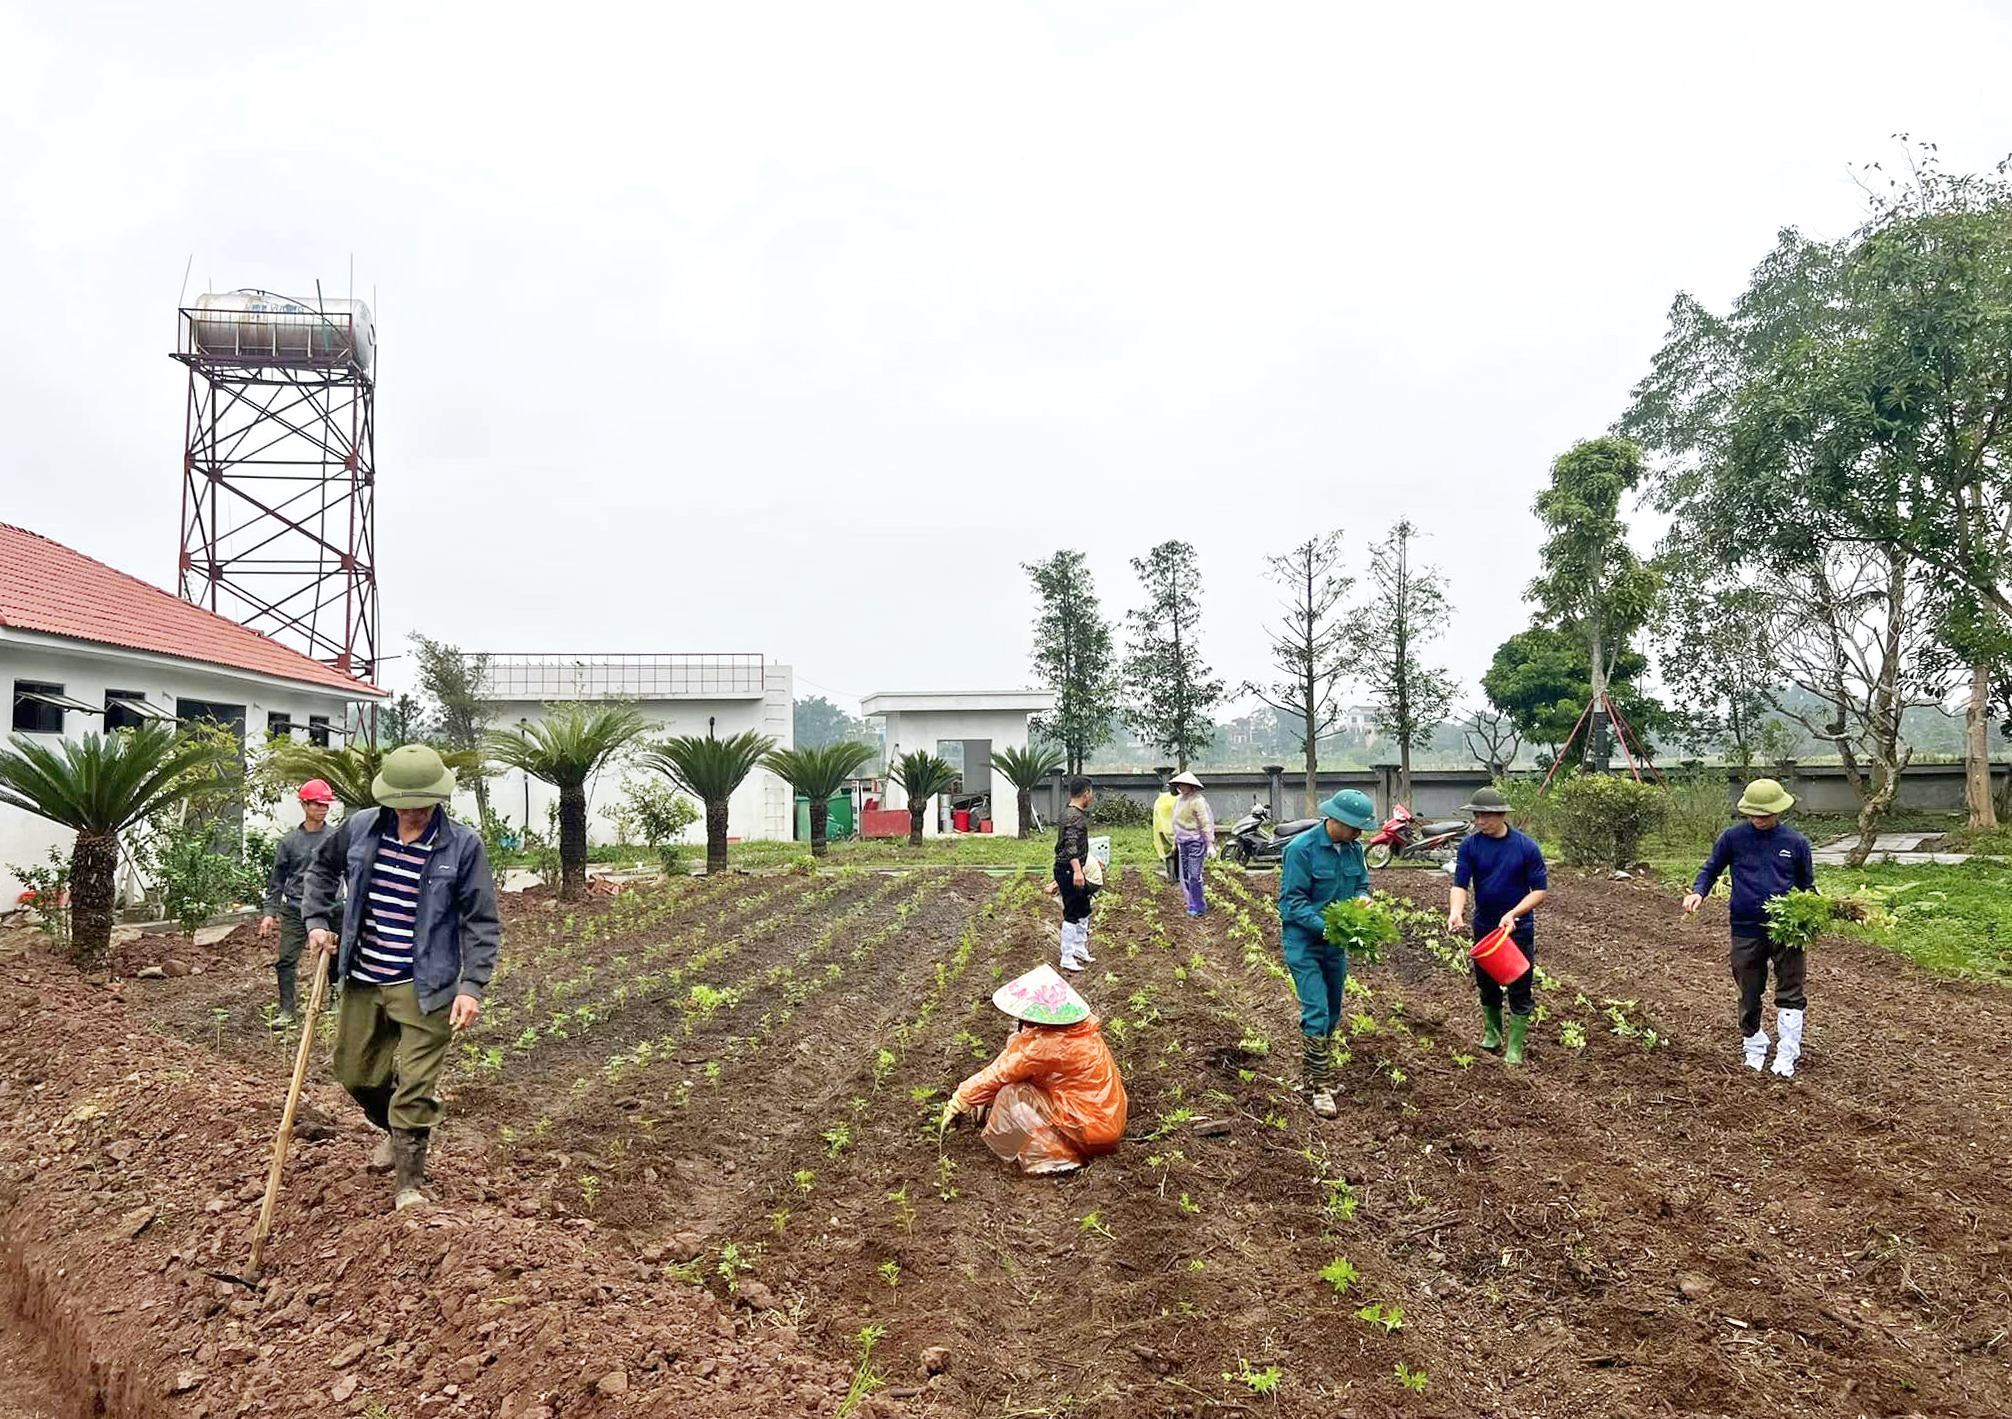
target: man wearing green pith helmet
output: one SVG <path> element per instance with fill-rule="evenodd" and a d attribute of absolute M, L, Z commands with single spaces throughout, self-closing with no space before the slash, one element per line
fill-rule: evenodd
<path fill-rule="evenodd" d="M 1340 1022 L 1348 968 L 1346 949 L 1326 940 L 1324 912 L 1329 904 L 1370 894 L 1370 876 L 1359 839 L 1362 833 L 1375 825 L 1374 806 L 1367 793 L 1347 789 L 1330 797 L 1320 806 L 1320 823 L 1292 838 L 1283 856 L 1279 894 L 1282 948 L 1301 1008 L 1304 1083 L 1314 1113 L 1326 1119 L 1338 1115 L 1332 1084 L 1332 1037 Z"/>

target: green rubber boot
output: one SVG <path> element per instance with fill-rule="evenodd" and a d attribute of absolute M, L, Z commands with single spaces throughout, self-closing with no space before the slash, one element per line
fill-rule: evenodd
<path fill-rule="evenodd" d="M 1503 1012 L 1500 1004 L 1492 1006 L 1484 1004 L 1482 1008 L 1485 1024 L 1484 1035 L 1478 1047 L 1485 1052 L 1500 1053 L 1503 1048 Z"/>
<path fill-rule="evenodd" d="M 1503 1057 L 1504 1066 L 1520 1066 L 1524 1061 L 1524 1045 L 1531 1017 L 1512 1013 L 1508 1018 L 1506 1035 L 1507 1041 Z"/>

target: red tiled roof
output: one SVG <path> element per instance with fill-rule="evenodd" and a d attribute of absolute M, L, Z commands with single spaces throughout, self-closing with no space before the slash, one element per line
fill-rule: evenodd
<path fill-rule="evenodd" d="M 382 692 L 225 617 L 199 607 L 35 533 L 0 522 L 0 626 L 94 642 L 259 673 L 275 678 L 374 695 Z"/>

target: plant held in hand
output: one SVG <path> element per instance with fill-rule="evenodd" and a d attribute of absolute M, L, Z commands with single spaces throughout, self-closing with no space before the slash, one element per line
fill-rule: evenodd
<path fill-rule="evenodd" d="M 1765 905 L 1770 940 L 1777 946 L 1793 950 L 1802 950 L 1813 944 L 1834 917 L 1834 903 L 1815 891 L 1796 890 L 1771 898 Z"/>
<path fill-rule="evenodd" d="M 1356 898 L 1328 905 L 1324 913 L 1326 940 L 1344 948 L 1350 957 L 1371 965 L 1380 964 L 1383 946 L 1396 944 L 1402 936 L 1390 909 L 1369 898 Z"/>

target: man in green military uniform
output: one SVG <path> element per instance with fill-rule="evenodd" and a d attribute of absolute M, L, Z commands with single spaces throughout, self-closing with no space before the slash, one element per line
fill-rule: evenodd
<path fill-rule="evenodd" d="M 1339 1114 L 1332 1090 L 1332 1035 L 1340 1025 L 1348 965 L 1346 950 L 1326 939 L 1324 913 L 1329 904 L 1370 894 L 1370 879 L 1359 837 L 1375 824 L 1374 806 L 1367 794 L 1349 789 L 1332 796 L 1320 806 L 1321 824 L 1296 836 L 1287 846 L 1282 863 L 1279 897 L 1282 949 L 1301 1007 L 1304 1079 L 1314 1113 L 1326 1119 Z"/>

